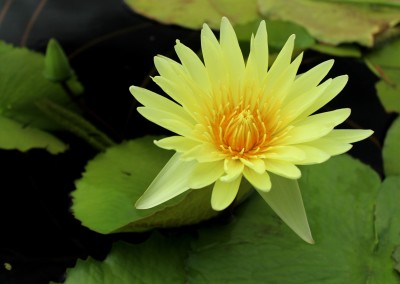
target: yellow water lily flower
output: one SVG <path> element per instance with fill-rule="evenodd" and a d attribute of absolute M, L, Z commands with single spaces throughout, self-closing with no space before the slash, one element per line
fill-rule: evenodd
<path fill-rule="evenodd" d="M 333 65 L 333 60 L 325 61 L 304 74 L 296 75 L 302 59 L 302 53 L 292 61 L 295 36 L 289 38 L 269 70 L 268 65 L 268 46 L 266 24 L 262 20 L 255 35 L 251 39 L 249 56 L 245 62 L 234 30 L 226 17 L 221 22 L 219 42 L 208 26 L 204 25 L 201 32 L 201 45 L 204 62 L 190 49 L 178 41 L 175 47 L 180 63 L 163 56 L 155 56 L 154 63 L 160 75 L 152 78 L 172 100 L 140 87 L 133 86 L 129 89 L 133 95 L 143 106 L 138 108 L 139 113 L 149 120 L 177 134 L 154 142 L 161 148 L 177 151 L 136 203 L 136 209 L 146 209 L 156 206 L 190 189 L 199 189 L 214 183 L 211 199 L 212 209 L 223 210 L 234 201 L 243 177 L 253 186 L 280 217 L 301 237 L 308 242 L 313 242 L 297 181 L 302 175 L 297 165 L 304 165 L 322 163 L 331 157 L 349 151 L 351 143 L 364 139 L 372 134 L 372 130 L 334 130 L 334 127 L 345 121 L 351 110 L 346 108 L 317 114 L 312 114 L 330 101 L 342 90 L 349 78 L 345 75 L 321 82 Z"/>

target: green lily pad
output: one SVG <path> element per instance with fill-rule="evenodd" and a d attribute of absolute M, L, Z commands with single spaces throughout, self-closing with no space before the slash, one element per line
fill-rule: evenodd
<path fill-rule="evenodd" d="M 149 284 L 168 283 L 184 283 L 185 276 L 184 263 L 184 255 L 187 242 L 185 239 L 167 239 L 155 234 L 152 238 L 142 245 L 136 246 L 121 242 L 114 244 L 110 253 L 103 262 L 90 258 L 87 260 L 78 260 L 75 267 L 67 270 L 65 284 L 74 284 L 78 283 L 93 284 L 112 284 L 116 283 L 120 284 L 143 283 Z"/>
<path fill-rule="evenodd" d="M 397 219 L 400 214 L 398 203 L 400 196 L 400 177 L 390 177 L 381 184 L 379 177 L 371 168 L 348 156 L 344 155 L 333 159 L 321 165 L 304 167 L 300 184 L 311 227 L 316 241 L 316 245 L 309 245 L 298 238 L 274 213 L 258 195 L 254 195 L 234 212 L 234 216 L 228 224 L 204 225 L 198 229 L 199 235 L 195 238 L 187 234 L 162 237 L 157 235 L 140 245 L 126 246 L 118 252 L 118 258 L 113 263 L 120 263 L 121 270 L 114 268 L 109 259 L 117 256 L 114 248 L 104 263 L 89 261 L 79 261 L 76 267 L 67 271 L 67 283 L 92 283 L 89 277 L 102 277 L 108 281 L 102 283 L 137 283 L 137 276 L 132 272 L 141 271 L 144 283 L 168 283 L 169 277 L 175 277 L 173 283 L 361 283 L 400 283 L 400 278 L 397 272 L 399 267 L 400 224 Z M 148 273 L 149 269 L 154 272 L 150 281 Z M 164 267 L 170 274 L 165 276 Z M 191 240 L 189 248 L 186 243 Z"/>
<path fill-rule="evenodd" d="M 62 152 L 66 150 L 68 146 L 58 139 L 50 134 L 38 129 L 29 126 L 25 126 L 15 121 L 2 116 L 0 116 L 0 127 L 1 131 L 0 140 L 0 148 L 3 149 L 10 150 L 15 149 L 24 152 L 29 150 L 33 148 L 40 148 L 45 149 L 49 152 L 53 154 L 57 154 Z"/>
<path fill-rule="evenodd" d="M 395 112 L 400 113 L 400 85 L 397 85 L 389 84 L 383 80 L 381 80 L 375 84 L 375 87 L 380 101 L 386 112 Z"/>
<path fill-rule="evenodd" d="M 383 157 L 385 176 L 395 175 L 400 175 L 400 149 L 399 145 L 400 141 L 400 117 L 398 117 L 393 123 L 387 132 L 384 144 L 383 151 Z"/>
<path fill-rule="evenodd" d="M 348 3 L 342 3 L 326 2 L 307 0 L 289 0 L 285 1 L 275 0 L 259 0 L 258 5 L 260 13 L 266 18 L 293 22 L 305 28 L 318 41 L 334 45 L 342 43 L 351 43 L 355 42 L 370 47 L 374 45 L 374 38 L 379 34 L 394 26 L 400 22 L 400 9 L 392 7 L 386 7 L 382 6 L 378 7 L 370 5 L 360 5 Z"/>
<path fill-rule="evenodd" d="M 206 22 L 211 28 L 219 29 L 220 23 L 222 16 L 228 17 L 232 22 L 232 24 L 243 24 L 259 18 L 257 11 L 257 0 L 250 0 L 246 1 L 240 0 L 210 0 L 206 1 L 200 0 L 184 1 L 176 0 L 168 1 L 146 0 L 125 0 L 125 3 L 136 12 L 150 18 L 165 24 L 176 24 L 188 28 L 199 29 Z"/>
<path fill-rule="evenodd" d="M 44 98 L 64 106 L 71 104 L 68 98 L 61 86 L 46 79 L 43 74 L 44 68 L 44 55 L 31 51 L 25 48 L 18 48 L 0 41 L 0 115 L 10 118 L 22 124 L 49 130 L 56 129 L 60 129 L 60 126 L 52 119 L 43 113 L 35 104 Z"/>
<path fill-rule="evenodd" d="M 145 137 L 111 147 L 104 153 L 100 154 L 88 163 L 82 178 L 76 182 L 76 191 L 72 192 L 73 202 L 72 210 L 75 216 L 84 225 L 95 231 L 102 233 L 125 232 L 135 232 L 148 230 L 157 227 L 173 227 L 196 223 L 202 220 L 209 219 L 219 213 L 211 209 L 211 192 L 212 186 L 197 190 L 188 191 L 156 207 L 149 209 L 136 209 L 134 205 L 137 200 L 144 192 L 158 173 L 171 157 L 171 152 L 156 147 L 151 141 L 160 137 Z M 251 189 L 249 184 L 243 183 L 241 187 L 242 196 Z"/>

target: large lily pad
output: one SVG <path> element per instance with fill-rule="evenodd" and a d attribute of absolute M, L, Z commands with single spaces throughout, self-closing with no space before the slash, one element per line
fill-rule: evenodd
<path fill-rule="evenodd" d="M 400 175 L 400 146 L 399 148 L 400 142 L 400 118 L 397 118 L 393 123 L 387 132 L 385 140 L 383 149 L 383 153 L 384 169 L 386 176 L 395 175 Z"/>
<path fill-rule="evenodd" d="M 347 156 L 340 156 L 318 166 L 304 168 L 300 184 L 316 244 L 310 245 L 300 240 L 273 212 L 258 195 L 254 195 L 234 212 L 234 216 L 228 224 L 208 226 L 199 229 L 199 237 L 188 236 L 179 238 L 175 235 L 162 238 L 156 236 L 144 243 L 133 247 L 125 247 L 124 251 L 117 252 L 121 266 L 135 262 L 134 271 L 143 271 L 143 279 L 147 280 L 149 268 L 155 272 L 149 283 L 165 283 L 164 267 L 170 271 L 169 277 L 176 277 L 174 283 L 361 283 L 399 283 L 400 277 L 396 271 L 399 267 L 398 249 L 400 241 L 399 212 L 398 201 L 400 197 L 400 179 L 396 177 L 388 178 L 382 185 L 378 176 L 371 168 Z M 68 271 L 67 282 L 73 279 L 77 283 L 89 283 L 90 276 L 101 275 L 102 279 L 110 279 L 108 283 L 119 281 L 128 281 L 127 272 L 118 272 L 110 265 L 105 269 L 108 259 L 117 256 L 114 248 L 104 264 L 80 261 L 75 268 Z M 183 249 L 187 243 L 187 238 L 192 238 L 190 249 Z M 131 275 L 128 284 L 137 281 L 137 275 Z M 150 261 L 143 262 L 134 259 Z M 91 269 L 85 268 L 93 265 Z M 178 244 L 174 242 L 178 238 Z"/>
<path fill-rule="evenodd" d="M 149 185 L 171 156 L 171 152 L 156 147 L 152 142 L 156 137 L 146 137 L 127 142 L 123 144 L 111 147 L 104 153 L 100 154 L 88 163 L 82 178 L 76 182 L 76 190 L 72 194 L 74 202 L 72 208 L 74 215 L 86 226 L 93 230 L 101 233 L 146 231 L 155 227 L 173 227 L 195 223 L 215 216 L 217 212 L 212 210 L 210 201 L 212 186 L 201 189 L 186 192 L 169 201 L 151 209 L 136 209 L 134 205 L 138 198 L 142 195 Z M 248 183 L 243 183 L 242 190 L 243 194 L 251 189 Z"/>

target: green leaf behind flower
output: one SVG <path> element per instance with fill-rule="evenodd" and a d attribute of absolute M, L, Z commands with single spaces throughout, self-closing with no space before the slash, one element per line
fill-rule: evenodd
<path fill-rule="evenodd" d="M 175 242 L 177 235 L 162 238 L 158 235 L 139 245 L 125 247 L 119 251 L 114 248 L 104 263 L 89 261 L 79 261 L 76 267 L 67 272 L 67 283 L 88 283 L 89 277 L 102 277 L 112 283 L 121 279 L 127 281 L 127 272 L 117 272 L 109 265 L 110 269 L 105 269 L 109 259 L 118 258 L 115 262 L 127 263 L 135 271 L 143 271 L 143 279 L 147 280 L 149 268 L 154 271 L 154 277 L 147 283 L 166 283 L 165 279 L 184 273 L 183 278 L 176 277 L 174 283 L 361 283 L 399 283 L 399 258 L 400 229 L 398 219 L 399 213 L 398 201 L 400 197 L 400 181 L 398 177 L 391 177 L 382 184 L 377 174 L 367 166 L 343 154 L 321 165 L 304 167 L 300 185 L 316 244 L 311 246 L 299 239 L 274 213 L 259 196 L 254 195 L 245 203 L 235 210 L 233 218 L 225 224 L 204 225 L 198 229 L 199 236 L 195 238 L 185 234 Z M 135 283 L 138 277 L 130 272 L 128 283 Z M 185 247 L 188 240 L 185 238 L 191 238 L 190 248 Z M 164 268 L 169 269 L 170 275 L 165 277 Z"/>
<path fill-rule="evenodd" d="M 171 157 L 172 152 L 158 148 L 151 142 L 160 137 L 146 137 L 127 142 L 123 144 L 111 147 L 104 153 L 100 154 L 87 164 L 83 177 L 76 182 L 76 190 L 72 194 L 74 202 L 72 208 L 74 215 L 86 226 L 93 230 L 101 233 L 145 231 L 157 227 L 173 227 L 196 223 L 202 220 L 209 219 L 219 213 L 211 209 L 211 186 L 198 190 L 188 191 L 154 208 L 143 210 L 136 209 L 134 205 L 137 200 L 144 192 L 158 173 Z M 249 184 L 243 183 L 241 191 L 243 195 L 250 190 Z"/>
<path fill-rule="evenodd" d="M 399 145 L 400 141 L 400 117 L 398 117 L 393 123 L 387 132 L 384 144 L 383 151 L 383 158 L 385 175 L 387 176 L 396 175 L 400 175 L 400 149 Z"/>

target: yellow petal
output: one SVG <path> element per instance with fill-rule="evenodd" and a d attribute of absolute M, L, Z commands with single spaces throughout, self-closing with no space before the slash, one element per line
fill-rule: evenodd
<path fill-rule="evenodd" d="M 209 185 L 214 182 L 223 175 L 224 171 L 224 161 L 215 161 L 217 162 L 198 163 L 194 168 L 189 178 L 189 187 L 195 189 L 202 188 Z"/>
<path fill-rule="evenodd" d="M 321 63 L 310 70 L 302 74 L 299 74 L 291 88 L 291 96 L 287 98 L 290 99 L 289 100 L 296 97 L 296 95 L 301 94 L 308 92 L 316 87 L 328 73 L 332 67 L 335 60 L 331 59 Z"/>
<path fill-rule="evenodd" d="M 254 39 L 253 48 L 251 52 L 254 53 L 255 63 L 256 61 L 258 75 L 260 76 L 260 79 L 265 76 L 268 69 L 268 61 L 269 57 L 268 40 L 267 31 L 265 21 L 263 21 L 265 20 L 261 21 L 255 36 Z"/>
<path fill-rule="evenodd" d="M 300 237 L 305 241 L 311 244 L 315 243 L 313 239 L 307 218 L 301 194 L 298 184 L 296 180 L 287 179 L 271 174 L 272 189 L 268 192 L 258 190 L 258 192 L 262 197 L 280 218 Z"/>
<path fill-rule="evenodd" d="M 140 107 L 136 109 L 140 114 L 149 120 L 169 130 L 182 136 L 191 137 L 192 133 L 193 125 L 188 121 L 178 116 L 171 113 L 165 112 L 157 109 L 145 107 Z"/>
<path fill-rule="evenodd" d="M 197 84 L 199 86 L 206 92 L 211 92 L 211 87 L 207 72 L 205 67 L 203 63 L 196 54 L 192 50 L 181 43 L 178 40 L 175 46 L 175 50 L 180 60 L 186 71 Z"/>
<path fill-rule="evenodd" d="M 221 50 L 220 44 L 213 33 L 205 23 L 201 32 L 201 40 L 202 52 L 205 64 L 209 77 L 212 87 L 219 90 L 221 83 L 225 84 L 227 80 L 227 72 L 225 64 L 224 56 Z"/>
<path fill-rule="evenodd" d="M 346 108 L 347 109 L 340 109 L 328 112 L 321 113 L 310 116 L 297 123 L 288 133 L 287 135 L 280 140 L 280 143 L 289 144 L 289 145 L 298 144 L 311 141 L 317 139 L 326 135 L 333 130 L 334 127 L 346 120 L 346 119 L 350 114 L 351 110 Z"/>
<path fill-rule="evenodd" d="M 234 200 L 237 195 L 239 188 L 242 176 L 241 175 L 231 182 L 224 182 L 220 180 L 216 181 L 212 192 L 211 201 L 211 205 L 214 210 L 219 211 L 223 210 L 229 206 Z"/>
<path fill-rule="evenodd" d="M 275 81 L 289 66 L 291 61 L 294 45 L 295 35 L 291 35 L 278 55 L 276 59 L 268 72 L 266 79 L 266 84 L 269 84 Z"/>
<path fill-rule="evenodd" d="M 196 160 L 199 162 L 210 162 L 219 161 L 224 159 L 224 156 L 220 154 L 219 150 L 212 144 L 206 143 L 202 142 L 204 143 L 198 145 L 198 146 L 194 147 L 190 150 L 189 150 L 182 154 L 181 159 L 186 160 Z"/>
<path fill-rule="evenodd" d="M 196 163 L 194 162 L 185 162 L 180 160 L 180 154 L 175 154 L 167 163 L 149 186 L 142 196 L 138 199 L 135 205 L 137 209 L 146 209 L 154 207 L 167 201 L 173 198 L 189 189 L 189 185 L 188 178 Z"/>
<path fill-rule="evenodd" d="M 299 169 L 292 163 L 284 161 L 266 159 L 265 162 L 265 166 L 267 171 L 286 178 L 291 179 L 297 179 L 301 177 L 301 173 Z"/>
<path fill-rule="evenodd" d="M 266 192 L 270 190 L 271 188 L 271 183 L 269 175 L 267 172 L 261 173 L 263 174 L 258 173 L 253 170 L 246 167 L 243 172 L 243 174 L 247 181 L 249 181 L 252 185 L 252 186 L 258 190 Z"/>
<path fill-rule="evenodd" d="M 225 63 L 228 73 L 230 77 L 230 83 L 231 87 L 234 91 L 238 91 L 238 87 L 241 82 L 245 68 L 245 65 L 242 53 L 234 30 L 228 19 L 225 17 L 223 17 L 221 22 L 220 33 L 220 42 L 221 50 L 223 54 L 225 59 Z"/>
<path fill-rule="evenodd" d="M 343 75 L 337 77 L 333 79 L 329 87 L 321 94 L 318 97 L 306 110 L 304 110 L 301 116 L 303 117 L 307 117 L 309 115 L 313 113 L 322 107 L 334 98 L 343 89 L 346 84 L 348 80 L 348 76 L 347 75 Z"/>

